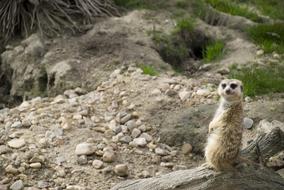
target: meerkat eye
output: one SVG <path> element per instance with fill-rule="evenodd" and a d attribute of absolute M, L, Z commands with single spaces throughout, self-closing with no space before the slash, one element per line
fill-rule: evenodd
<path fill-rule="evenodd" d="M 239 85 L 236 84 L 230 84 L 230 88 L 234 89 Z"/>
<path fill-rule="evenodd" d="M 226 84 L 224 83 L 220 85 L 223 87 L 221 88 L 225 89 L 226 88 Z"/>

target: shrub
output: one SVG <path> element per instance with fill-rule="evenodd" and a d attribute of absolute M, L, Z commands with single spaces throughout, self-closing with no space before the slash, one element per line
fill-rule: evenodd
<path fill-rule="evenodd" d="M 244 86 L 244 94 L 247 96 L 253 96 L 271 93 L 277 93 L 284 92 L 284 63 L 280 64 L 269 66 L 262 67 L 254 65 L 251 66 L 238 69 L 235 66 L 231 68 L 230 75 L 231 78 L 235 78 L 240 80 L 243 82 Z"/>
<path fill-rule="evenodd" d="M 0 0 L 0 36 L 2 35 L 6 40 L 14 34 L 18 32 L 25 35 L 34 30 L 38 29 L 41 33 L 48 34 L 54 34 L 59 32 L 63 28 L 72 28 L 70 29 L 78 28 L 76 24 L 76 18 L 82 18 L 90 22 L 94 16 L 100 16 L 118 14 L 115 8 L 112 4 L 112 0 Z"/>
<path fill-rule="evenodd" d="M 207 4 L 208 3 L 214 8 L 222 12 L 228 13 L 228 14 L 240 16 L 245 17 L 253 21 L 258 22 L 262 22 L 262 19 L 255 13 L 250 10 L 249 10 L 247 6 L 242 6 L 229 0 L 206 0 Z"/>
<path fill-rule="evenodd" d="M 211 43 L 207 46 L 205 48 L 203 52 L 203 59 L 207 62 L 213 61 L 219 59 L 224 53 L 224 48 L 225 46 L 223 42 L 221 41 L 213 41 L 215 42 Z"/>
<path fill-rule="evenodd" d="M 284 37 L 283 39 L 284 33 L 284 24 L 282 23 L 276 23 L 274 24 L 263 24 L 259 25 L 249 28 L 247 32 L 252 40 L 263 48 L 266 53 L 269 53 L 275 51 L 279 53 L 284 53 Z"/>
<path fill-rule="evenodd" d="M 150 65 L 141 64 L 137 66 L 141 69 L 142 69 L 143 73 L 144 74 L 152 76 L 158 76 L 158 73 L 155 68 Z"/>

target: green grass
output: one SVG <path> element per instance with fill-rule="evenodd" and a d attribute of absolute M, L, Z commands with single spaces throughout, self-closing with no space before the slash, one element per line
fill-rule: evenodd
<path fill-rule="evenodd" d="M 244 0 L 234 0 L 237 2 L 246 3 L 251 5 L 252 6 L 256 7 L 261 13 L 274 19 L 280 19 L 284 20 L 284 13 L 283 9 L 284 5 L 284 1 L 282 0 Z"/>
<path fill-rule="evenodd" d="M 218 59 L 221 58 L 224 53 L 225 44 L 221 41 L 213 41 L 215 42 L 211 43 L 204 49 L 203 54 L 203 58 L 205 61 L 206 62 L 210 62 Z"/>
<path fill-rule="evenodd" d="M 214 8 L 222 12 L 227 13 L 233 15 L 241 16 L 249 19 L 256 22 L 261 22 L 262 20 L 257 14 L 253 12 L 245 5 L 241 5 L 238 3 L 233 2 L 230 0 L 206 0 L 206 2 L 212 6 Z"/>
<path fill-rule="evenodd" d="M 159 74 L 157 70 L 156 72 L 156 70 L 153 66 L 149 65 L 141 64 L 137 66 L 141 69 L 142 69 L 143 73 L 143 74 L 153 76 L 158 76 Z"/>
<path fill-rule="evenodd" d="M 133 0 L 114 0 L 114 3 L 119 6 L 128 9 L 150 9 L 154 10 L 164 8 L 167 4 L 167 0 Z"/>
<path fill-rule="evenodd" d="M 165 34 L 161 32 L 157 32 L 157 31 L 153 33 L 153 37 L 152 38 L 157 47 L 160 54 L 163 59 L 175 66 L 177 66 L 185 60 L 185 59 L 188 55 L 188 50 L 186 46 L 185 42 L 181 41 L 180 40 L 178 35 L 169 34 Z"/>
<path fill-rule="evenodd" d="M 174 33 L 178 33 L 183 32 L 191 33 L 194 29 L 195 25 L 195 20 L 191 17 L 186 17 L 184 18 L 178 19 L 177 22 L 176 27 L 175 25 Z"/>
<path fill-rule="evenodd" d="M 263 24 L 252 27 L 247 31 L 251 39 L 263 49 L 266 53 L 270 53 L 274 51 L 278 52 L 279 53 L 284 53 L 284 23 L 276 23 L 274 24 Z"/>
<path fill-rule="evenodd" d="M 282 63 L 283 64 L 279 64 L 271 66 L 262 67 L 258 67 L 255 65 L 249 66 L 251 67 L 246 67 L 239 69 L 238 70 L 235 66 L 231 68 L 230 78 L 234 78 L 238 79 L 242 81 L 244 85 L 244 95 L 253 97 L 257 95 L 260 95 L 272 93 L 277 93 L 284 92 L 284 64 Z"/>
<path fill-rule="evenodd" d="M 190 4 L 189 0 L 177 0 L 176 3 L 176 7 L 183 9 L 189 8 L 188 7 Z"/>

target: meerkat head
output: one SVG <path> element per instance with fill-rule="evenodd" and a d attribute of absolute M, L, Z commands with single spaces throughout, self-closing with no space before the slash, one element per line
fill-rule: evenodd
<path fill-rule="evenodd" d="M 218 94 L 227 101 L 230 102 L 241 101 L 243 96 L 243 86 L 242 82 L 236 79 L 225 79 L 224 81 L 223 79 L 219 85 L 218 90 Z"/>

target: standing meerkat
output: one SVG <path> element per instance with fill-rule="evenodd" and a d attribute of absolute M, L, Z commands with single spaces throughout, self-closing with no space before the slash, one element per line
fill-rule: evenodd
<path fill-rule="evenodd" d="M 219 85 L 218 89 L 218 93 L 221 97 L 219 106 L 215 114 L 213 119 L 209 125 L 209 135 L 206 146 L 205 150 L 206 164 L 209 167 L 219 171 L 232 169 L 234 164 L 237 160 L 239 152 L 241 145 L 243 128 L 242 124 L 243 122 L 243 86 L 241 81 L 234 79 L 224 79 Z"/>

